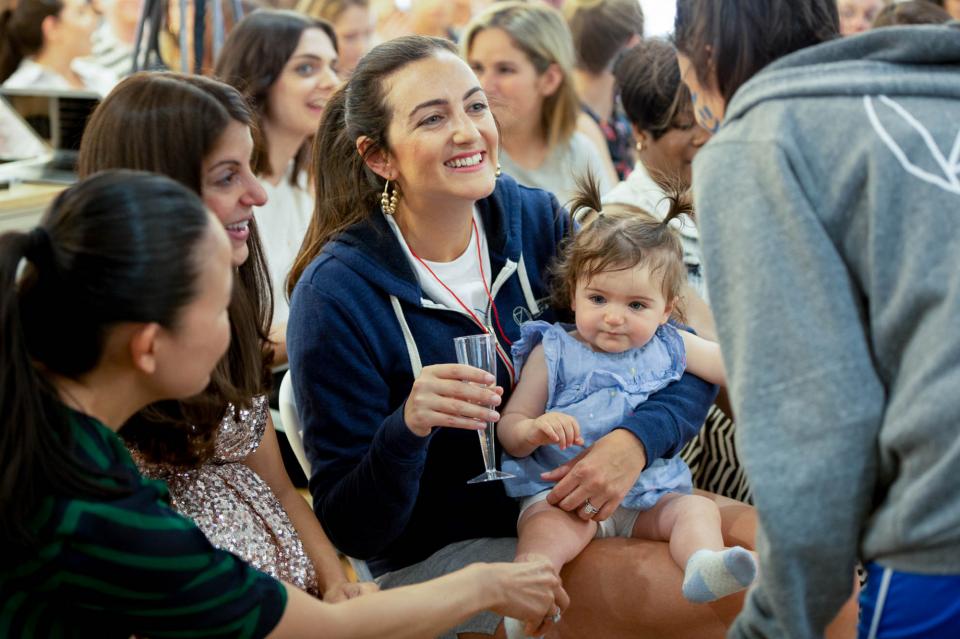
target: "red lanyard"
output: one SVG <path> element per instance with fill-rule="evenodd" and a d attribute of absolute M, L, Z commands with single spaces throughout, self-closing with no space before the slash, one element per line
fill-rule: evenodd
<path fill-rule="evenodd" d="M 472 229 L 476 239 L 476 245 L 482 283 L 493 313 L 495 322 L 502 338 L 511 347 L 513 343 L 507 338 L 500 324 L 498 313 L 490 290 L 486 283 L 479 234 L 475 219 L 472 219 Z M 476 315 L 436 274 L 414 251 L 407 243 L 407 248 L 413 256 L 458 303 L 464 310 L 485 333 L 490 332 L 485 325 Z M 501 346 L 494 333 L 497 351 L 500 358 L 506 366 L 510 375 L 512 385 L 515 379 L 515 372 L 510 357 Z"/>

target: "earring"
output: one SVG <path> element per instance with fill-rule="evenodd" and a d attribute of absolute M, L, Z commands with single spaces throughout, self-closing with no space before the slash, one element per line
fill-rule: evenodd
<path fill-rule="evenodd" d="M 498 178 L 502 175 L 502 169 L 500 164 L 498 161 L 495 172 L 495 177 Z"/>
<path fill-rule="evenodd" d="M 636 144 L 636 148 L 637 152 L 643 152 L 644 148 L 644 145 L 642 141 L 638 141 Z"/>
<path fill-rule="evenodd" d="M 390 193 L 390 179 L 385 182 L 384 190 L 380 199 L 382 211 L 388 215 L 393 215 L 395 214 L 398 201 L 398 190 L 395 186 L 392 193 Z"/>

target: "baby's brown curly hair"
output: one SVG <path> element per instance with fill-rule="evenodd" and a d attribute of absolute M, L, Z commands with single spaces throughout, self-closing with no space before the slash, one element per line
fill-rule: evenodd
<path fill-rule="evenodd" d="M 578 282 L 605 271 L 628 269 L 640 265 L 647 266 L 652 274 L 661 274 L 661 290 L 668 305 L 678 301 L 686 281 L 686 267 L 683 260 L 683 247 L 678 233 L 670 226 L 670 222 L 682 214 L 692 215 L 693 208 L 687 196 L 679 192 L 668 195 L 670 210 L 664 220 L 660 221 L 640 207 L 621 204 L 602 205 L 597 182 L 589 175 L 577 183 L 579 192 L 569 204 L 571 215 L 575 220 L 589 217 L 589 221 L 564 241 L 550 270 L 551 302 L 559 313 L 570 309 Z M 678 304 L 674 304 L 676 318 L 683 320 Z"/>

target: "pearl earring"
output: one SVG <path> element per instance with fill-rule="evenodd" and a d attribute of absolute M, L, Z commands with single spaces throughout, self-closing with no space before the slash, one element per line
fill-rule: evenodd
<path fill-rule="evenodd" d="M 382 211 L 388 215 L 393 215 L 395 214 L 398 201 L 398 190 L 395 186 L 391 194 L 390 191 L 390 179 L 385 182 L 384 190 L 380 199 Z"/>
<path fill-rule="evenodd" d="M 498 161 L 495 172 L 495 177 L 498 178 L 502 175 L 502 169 L 500 164 Z"/>

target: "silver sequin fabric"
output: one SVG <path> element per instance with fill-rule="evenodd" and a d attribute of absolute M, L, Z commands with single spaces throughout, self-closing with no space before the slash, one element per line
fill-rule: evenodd
<path fill-rule="evenodd" d="M 130 450 L 134 459 L 144 476 L 166 482 L 170 491 L 173 508 L 192 519 L 214 545 L 237 555 L 261 571 L 288 582 L 314 595 L 319 595 L 316 572 L 286 512 L 266 482 L 242 461 L 257 449 L 265 431 L 268 409 L 267 396 L 254 397 L 251 409 L 239 411 L 239 419 L 234 419 L 234 406 L 230 405 L 218 431 L 214 457 L 198 468 L 187 469 L 166 464 L 146 463 L 136 450 Z"/>

